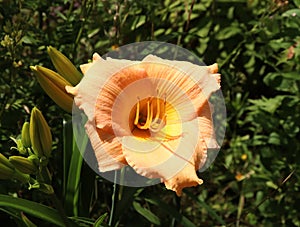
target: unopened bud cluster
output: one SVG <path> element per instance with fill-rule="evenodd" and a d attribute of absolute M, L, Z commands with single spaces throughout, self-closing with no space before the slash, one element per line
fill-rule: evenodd
<path fill-rule="evenodd" d="M 67 57 L 60 52 L 56 49 L 51 46 L 47 48 L 48 53 L 53 64 L 57 71 L 57 72 L 42 66 L 32 66 L 30 67 L 36 76 L 39 83 L 43 89 L 54 102 L 64 110 L 70 113 L 72 112 L 73 96 L 66 92 L 65 87 L 68 86 L 74 86 L 80 82 L 82 75 Z"/>
<path fill-rule="evenodd" d="M 23 124 L 21 133 L 20 138 L 12 138 L 17 145 L 16 149 L 18 150 L 20 155 L 12 155 L 7 158 L 7 157 L 0 153 L 0 179 L 13 179 L 21 181 L 23 183 L 29 183 L 31 188 L 38 188 L 44 185 L 43 188 L 45 187 L 45 179 L 47 179 L 47 184 L 51 178 L 47 166 L 48 160 L 51 156 L 52 146 L 52 137 L 51 133 L 50 128 L 44 117 L 41 112 L 38 108 L 34 107 L 31 112 L 30 121 Z M 41 183 L 38 179 L 42 179 Z"/>

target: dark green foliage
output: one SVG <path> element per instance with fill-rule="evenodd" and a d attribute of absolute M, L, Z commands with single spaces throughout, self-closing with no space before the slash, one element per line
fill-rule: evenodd
<path fill-rule="evenodd" d="M 160 0 L 156 1 L 138 0 L 121 0 L 117 1 L 99 0 L 67 1 L 63 0 L 43 1 L 0 0 L 0 149 L 2 154 L 9 155 L 16 153 L 10 147 L 15 146 L 10 137 L 18 138 L 24 121 L 29 120 L 29 111 L 36 105 L 42 110 L 52 130 L 55 146 L 49 167 L 53 177 L 53 186 L 58 196 L 64 204 L 67 214 L 73 222 L 87 227 L 96 221 L 95 225 L 148 226 L 300 226 L 299 206 L 300 200 L 300 63 L 300 0 L 285 1 L 281 0 L 205 0 L 201 1 L 185 0 Z M 207 64 L 218 63 L 222 79 L 222 89 L 227 109 L 227 129 L 225 139 L 219 155 L 211 167 L 200 176 L 205 180 L 202 186 L 186 189 L 181 199 L 175 199 L 172 192 L 159 185 L 142 189 L 121 187 L 113 193 L 113 184 L 99 178 L 84 163 L 81 167 L 80 157 L 67 149 L 73 146 L 72 141 L 67 145 L 63 140 L 63 119 L 70 122 L 70 117 L 59 108 L 42 90 L 28 67 L 37 64 L 53 68 L 45 47 L 50 45 L 60 50 L 77 66 L 88 61 L 94 52 L 104 54 L 116 47 L 126 44 L 146 40 L 164 41 L 179 45 L 193 52 Z M 53 207 L 53 203 L 38 193 L 30 191 L 14 182 L 1 180 L 0 189 L 1 194 L 14 194 L 26 199 Z M 24 226 L 19 209 L 13 206 L 4 206 L 10 200 L 3 195 L 0 199 L 1 211 L 0 219 L 7 220 L 9 215 L 20 226 Z M 39 226 L 45 223 L 38 214 L 28 212 L 28 206 L 24 212 L 29 219 Z M 51 216 L 56 217 L 58 213 L 51 208 Z M 68 179 L 68 174 L 75 175 L 74 179 Z M 76 171 L 76 160 L 81 171 Z M 68 189 L 73 189 L 72 193 L 66 195 Z M 53 223 L 61 223 L 60 219 Z M 114 201 L 110 200 L 114 194 Z"/>

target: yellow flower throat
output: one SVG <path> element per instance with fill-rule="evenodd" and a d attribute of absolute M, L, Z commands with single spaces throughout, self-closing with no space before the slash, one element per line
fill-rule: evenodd
<path fill-rule="evenodd" d="M 134 125 L 138 128 L 142 130 L 149 130 L 152 132 L 157 132 L 159 131 L 165 126 L 166 122 L 166 101 L 156 97 L 151 97 L 138 101 L 134 109 L 135 111 Z"/>

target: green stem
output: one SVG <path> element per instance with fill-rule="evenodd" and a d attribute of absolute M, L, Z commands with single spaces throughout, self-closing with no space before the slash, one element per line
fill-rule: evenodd
<path fill-rule="evenodd" d="M 59 213 L 62 218 L 63 221 L 66 227 L 71 227 L 71 225 L 69 221 L 67 216 L 66 215 L 63 207 L 61 202 L 58 198 L 55 193 L 49 195 L 55 207 Z"/>
<path fill-rule="evenodd" d="M 180 213 L 181 205 L 181 198 L 179 197 L 174 193 L 174 196 L 173 201 L 177 211 L 179 212 L 177 213 Z M 173 227 L 177 226 L 178 222 L 177 224 L 176 218 L 173 217 L 172 219 L 171 226 Z"/>
<path fill-rule="evenodd" d="M 117 201 L 118 190 L 117 179 L 118 172 L 116 171 L 115 170 L 114 177 L 113 193 L 112 196 L 112 205 L 110 215 L 109 221 L 108 225 L 111 226 L 114 224 L 114 216 L 115 208 Z"/>

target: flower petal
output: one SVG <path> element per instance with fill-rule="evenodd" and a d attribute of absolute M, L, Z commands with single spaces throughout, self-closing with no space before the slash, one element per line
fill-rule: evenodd
<path fill-rule="evenodd" d="M 113 135 L 104 132 L 98 129 L 96 129 L 95 125 L 90 122 L 87 122 L 85 126 L 86 131 L 90 140 L 98 163 L 98 167 L 100 172 L 104 172 L 119 169 L 126 165 L 127 163 L 122 153 L 122 146 L 119 142 L 119 138 L 117 138 Z"/>
<path fill-rule="evenodd" d="M 103 60 L 105 59 L 102 59 L 100 55 L 98 53 L 94 53 L 93 55 L 92 62 L 90 63 L 88 63 L 80 65 L 80 68 L 83 74 L 86 74 L 87 70 L 96 62 L 94 61 Z"/>
<path fill-rule="evenodd" d="M 159 78 L 164 78 L 169 81 L 177 85 L 181 89 L 177 89 L 185 92 L 195 105 L 196 109 L 201 108 L 204 103 L 210 98 L 211 94 L 220 88 L 220 74 L 214 74 L 217 69 L 217 65 L 215 64 L 211 66 L 201 66 L 193 64 L 189 62 L 183 61 L 174 61 L 162 59 L 156 56 L 150 55 L 143 59 L 143 62 L 155 63 L 157 64 L 150 64 L 147 70 L 148 74 L 152 76 Z M 157 63 L 163 64 L 169 68 L 164 71 L 161 70 L 162 66 Z"/>
<path fill-rule="evenodd" d="M 194 166 L 190 165 L 186 165 L 183 170 L 182 170 L 177 174 L 175 176 L 168 180 L 164 181 L 164 183 L 167 189 L 172 190 L 176 192 L 177 196 L 181 196 L 182 192 L 182 189 L 186 187 L 190 187 L 200 185 L 203 183 L 203 180 L 198 178 L 197 174 L 196 174 Z"/>
<path fill-rule="evenodd" d="M 218 70 L 218 66 L 216 63 L 209 66 L 199 66 L 188 62 L 180 61 L 173 61 L 162 59 L 152 55 L 150 55 L 143 60 L 148 63 L 146 70 L 149 70 L 149 76 L 164 77 L 168 78 L 169 82 L 175 84 L 177 88 L 173 85 L 169 86 L 171 90 L 177 90 L 177 95 L 181 91 L 185 91 L 186 96 L 180 95 L 177 97 L 171 97 L 171 102 L 176 108 L 179 111 L 183 121 L 190 120 L 198 116 L 198 120 L 201 121 L 199 129 L 205 141 L 208 148 L 220 148 L 216 141 L 214 132 L 212 116 L 213 112 L 213 107 L 208 100 L 213 92 L 220 88 L 220 74 L 216 73 Z M 165 69 L 160 69 L 162 63 L 165 64 Z M 196 116 L 193 112 L 196 108 Z"/>
<path fill-rule="evenodd" d="M 199 127 L 200 125 L 199 130 L 201 134 L 205 141 L 207 148 L 214 149 L 219 149 L 220 147 L 217 142 L 216 139 L 214 128 L 214 126 L 212 116 L 213 113 L 212 112 L 211 107 L 208 101 L 206 101 L 203 105 L 201 109 L 198 110 L 198 115 Z"/>
<path fill-rule="evenodd" d="M 127 97 L 125 94 L 125 99 L 123 105 L 119 106 L 117 105 L 114 107 L 117 98 L 127 86 L 148 76 L 145 70 L 137 65 L 132 65 L 121 70 L 111 77 L 102 88 L 100 93 L 95 104 L 95 118 L 96 126 L 110 133 L 114 133 L 113 130 L 113 124 L 118 125 L 115 123 L 124 124 L 128 123 L 129 118 L 127 117 L 131 111 L 127 108 L 131 106 L 127 104 L 134 102 L 134 104 L 138 101 L 137 96 L 142 92 L 135 90 L 131 91 L 130 93 L 135 95 L 135 97 Z M 112 117 L 114 113 L 117 113 L 116 121 L 112 122 Z M 145 86 L 140 87 L 135 86 L 140 90 Z M 118 130 L 121 131 L 122 127 Z"/>
<path fill-rule="evenodd" d="M 90 121 L 94 121 L 95 106 L 99 93 L 105 84 L 112 76 L 118 72 L 123 68 L 134 63 L 133 61 L 121 60 L 112 63 L 112 62 L 107 60 L 99 59 L 94 62 L 90 68 L 86 71 L 85 75 L 81 81 L 77 86 L 77 94 L 74 99 L 75 103 L 78 107 L 84 111 Z"/>
<path fill-rule="evenodd" d="M 202 166 L 205 162 L 206 158 L 206 145 L 198 130 L 199 126 L 198 119 L 181 124 L 174 125 L 176 124 L 165 126 L 170 128 L 166 129 L 170 136 L 174 136 L 173 140 L 164 141 L 155 134 L 151 140 L 142 139 L 128 136 L 122 138 L 123 153 L 128 163 L 138 174 L 151 178 L 161 178 L 168 188 L 175 190 L 178 195 L 181 193 L 182 188 L 202 183 L 195 173 L 198 167 Z M 178 136 L 178 127 L 182 127 L 181 134 L 182 135 Z"/>

